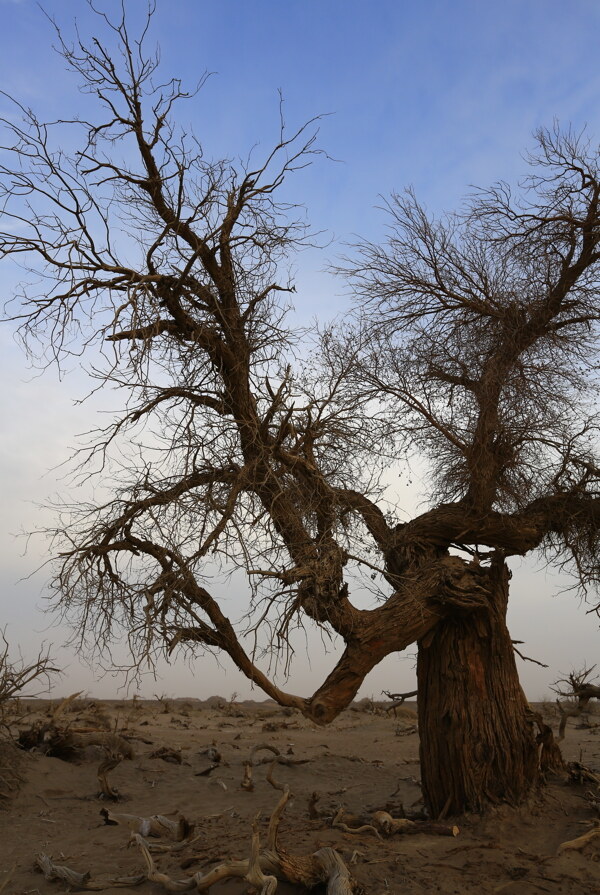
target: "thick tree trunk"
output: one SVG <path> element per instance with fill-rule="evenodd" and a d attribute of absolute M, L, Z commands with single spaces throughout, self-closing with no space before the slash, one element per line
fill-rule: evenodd
<path fill-rule="evenodd" d="M 441 815 L 483 810 L 487 804 L 505 801 L 517 803 L 524 799 L 538 779 L 538 752 L 531 714 L 517 674 L 512 643 L 505 622 L 508 593 L 509 572 L 502 558 L 496 558 L 489 570 L 489 607 L 468 612 L 456 611 L 443 620 L 418 644 L 418 700 L 422 785 L 425 804 L 434 819 Z"/>

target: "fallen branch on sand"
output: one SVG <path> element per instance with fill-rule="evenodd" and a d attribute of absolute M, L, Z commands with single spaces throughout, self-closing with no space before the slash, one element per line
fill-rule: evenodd
<path fill-rule="evenodd" d="M 104 808 L 100 812 L 104 819 L 105 824 L 126 826 L 131 832 L 138 833 L 144 837 L 152 836 L 159 837 L 166 835 L 180 842 L 190 837 L 195 826 L 177 811 L 175 820 L 168 816 L 159 814 L 148 817 L 142 817 L 136 815 L 112 812 Z"/>
<path fill-rule="evenodd" d="M 348 812 L 342 807 L 335 808 L 317 808 L 320 797 L 319 793 L 313 792 L 309 799 L 308 808 L 309 817 L 314 820 L 321 819 L 329 822 L 332 827 L 340 829 L 346 833 L 357 834 L 369 832 L 373 833 L 379 838 L 399 834 L 413 835 L 418 834 L 457 836 L 460 831 L 458 826 L 428 821 L 414 820 L 404 817 L 395 819 L 388 811 L 382 810 L 367 812 L 358 815 Z"/>
<path fill-rule="evenodd" d="M 116 887 L 134 887 L 147 880 L 161 884 L 168 892 L 205 891 L 221 880 L 236 878 L 245 880 L 263 895 L 274 895 L 279 879 L 311 889 L 325 883 L 327 895 L 364 895 L 364 890 L 353 878 L 340 855 L 330 847 L 322 848 L 309 855 L 291 855 L 278 845 L 278 830 L 280 821 L 290 796 L 287 786 L 270 818 L 265 849 L 261 849 L 257 817 L 253 823 L 250 856 L 247 860 L 234 860 L 226 862 L 206 872 L 199 872 L 178 881 L 157 870 L 151 851 L 151 846 L 140 832 L 132 833 L 131 841 L 140 848 L 146 867 L 145 875 L 94 881 L 89 872 L 81 873 L 67 866 L 56 864 L 45 854 L 37 855 L 36 864 L 48 881 L 57 880 L 79 890 L 99 890 Z M 146 818 L 103 811 L 109 823 L 118 823 L 130 828 L 141 825 L 146 835 L 152 835 L 153 828 L 159 836 L 164 831 L 173 832 L 173 822 L 163 816 Z"/>
<path fill-rule="evenodd" d="M 594 821 L 594 826 L 591 830 L 572 840 L 565 841 L 558 847 L 557 854 L 560 854 L 565 851 L 572 850 L 581 851 L 585 846 L 591 842 L 598 842 L 600 839 L 600 821 Z"/>
<path fill-rule="evenodd" d="M 156 759 L 160 759 L 167 762 L 175 764 L 182 764 L 182 755 L 180 750 L 173 749 L 169 747 L 161 747 L 148 755 L 149 758 Z"/>
<path fill-rule="evenodd" d="M 460 831 L 459 827 L 455 825 L 449 825 L 427 821 L 414 821 L 407 818 L 401 818 L 395 819 L 387 811 L 376 811 L 372 816 L 374 825 L 384 834 L 388 836 L 396 834 L 422 834 L 452 836 L 456 837 Z"/>
<path fill-rule="evenodd" d="M 55 864 L 46 854 L 40 852 L 35 859 L 35 865 L 43 874 L 47 881 L 58 880 L 74 888 L 90 891 L 100 891 L 106 889 L 120 887 L 130 887 L 137 886 L 146 881 L 146 875 L 138 875 L 130 877 L 114 878 L 103 881 L 92 880 L 89 872 L 79 873 L 64 865 Z"/>

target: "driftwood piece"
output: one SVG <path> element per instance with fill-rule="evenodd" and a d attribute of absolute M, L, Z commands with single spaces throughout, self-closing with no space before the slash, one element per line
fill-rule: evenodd
<path fill-rule="evenodd" d="M 372 816 L 375 827 L 387 836 L 398 834 L 418 834 L 422 833 L 432 835 L 458 836 L 460 830 L 458 826 L 426 821 L 414 821 L 407 818 L 401 818 L 395 819 L 387 811 L 375 811 Z"/>
<path fill-rule="evenodd" d="M 594 827 L 580 836 L 572 840 L 565 841 L 558 847 L 557 854 L 560 854 L 565 851 L 574 850 L 581 851 L 585 846 L 591 842 L 598 842 L 600 839 L 600 824 L 597 820 Z"/>
<path fill-rule="evenodd" d="M 149 758 L 158 759 L 171 763 L 178 764 L 182 764 L 183 759 L 180 751 L 167 747 L 161 747 L 148 755 Z"/>
<path fill-rule="evenodd" d="M 176 820 L 168 816 L 159 814 L 148 817 L 142 817 L 136 815 L 112 812 L 106 809 L 100 811 L 106 825 L 121 825 L 126 827 L 131 831 L 145 837 L 152 836 L 157 837 L 168 836 L 179 842 L 189 838 L 192 834 L 194 829 L 194 824 L 189 822 L 183 815 L 176 813 Z"/>
<path fill-rule="evenodd" d="M 139 834 L 134 834 L 133 839 L 141 850 L 146 866 L 146 875 L 148 880 L 159 883 L 170 892 L 183 892 L 195 889 L 200 892 L 206 891 L 213 885 L 223 880 L 233 878 L 243 879 L 255 886 L 260 886 L 260 895 L 272 895 L 276 890 L 278 880 L 282 880 L 311 889 L 320 884 L 325 884 L 327 895 L 363 895 L 363 890 L 353 878 L 340 855 L 332 848 L 323 848 L 308 856 L 295 856 L 278 847 L 278 829 L 280 820 L 290 796 L 287 786 L 270 818 L 265 849 L 261 849 L 256 820 L 253 826 L 252 844 L 250 858 L 246 860 L 233 860 L 222 864 L 206 872 L 201 871 L 188 878 L 175 880 L 157 870 L 147 845 Z"/>
<path fill-rule="evenodd" d="M 600 787 L 600 776 L 584 765 L 580 762 L 575 761 L 567 763 L 569 782 L 577 784 L 591 783 L 599 787 Z"/>
<path fill-rule="evenodd" d="M 47 881 L 57 880 L 65 883 L 70 887 L 92 891 L 100 891 L 107 889 L 121 887 L 127 888 L 140 885 L 147 880 L 144 874 L 127 877 L 113 878 L 104 881 L 98 880 L 92 880 L 89 872 L 81 873 L 63 865 L 56 864 L 45 853 L 41 853 L 36 856 L 35 865 L 43 874 Z"/>
<path fill-rule="evenodd" d="M 54 864 L 48 856 L 43 853 L 41 853 L 36 856 L 35 862 L 36 866 L 40 869 L 47 881 L 56 880 L 60 880 L 66 883 L 71 887 L 86 888 L 90 878 L 90 872 L 82 873 L 75 871 L 64 865 Z"/>
<path fill-rule="evenodd" d="M 444 824 L 437 822 L 414 820 L 406 818 L 394 818 L 388 811 L 380 810 L 358 815 L 346 812 L 343 807 L 335 809 L 317 807 L 321 796 L 318 792 L 313 792 L 309 798 L 308 811 L 310 819 L 322 819 L 330 822 L 331 826 L 351 834 L 373 833 L 379 838 L 399 834 L 419 834 L 457 836 L 460 831 L 458 826 Z"/>

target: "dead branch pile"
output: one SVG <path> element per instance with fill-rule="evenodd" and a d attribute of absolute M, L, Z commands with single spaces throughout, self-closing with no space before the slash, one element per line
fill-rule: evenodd
<path fill-rule="evenodd" d="M 245 880 L 263 895 L 273 895 L 280 880 L 310 889 L 325 884 L 327 895 L 364 895 L 364 889 L 354 880 L 340 855 L 331 847 L 321 848 L 309 855 L 291 855 L 278 842 L 279 824 L 290 796 L 289 788 L 286 787 L 270 818 L 265 845 L 261 848 L 258 818 L 254 821 L 249 859 L 227 861 L 207 871 L 201 871 L 182 879 L 174 879 L 159 870 L 151 853 L 152 847 L 145 837 L 167 835 L 175 839 L 185 831 L 186 838 L 191 834 L 191 826 L 182 817 L 176 822 L 162 815 L 146 818 L 103 811 L 105 822 L 124 825 L 132 830 L 131 841 L 139 847 L 145 863 L 145 875 L 102 881 L 93 880 L 89 872 L 81 873 L 63 865 L 57 865 L 45 854 L 37 855 L 36 864 L 48 880 L 56 879 L 81 890 L 98 890 L 115 886 L 133 886 L 147 880 L 161 884 L 168 892 L 205 891 L 218 882 L 234 878 Z"/>

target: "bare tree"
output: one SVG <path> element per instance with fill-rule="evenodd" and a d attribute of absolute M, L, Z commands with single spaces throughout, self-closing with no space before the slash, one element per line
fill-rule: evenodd
<path fill-rule="evenodd" d="M 600 155 L 588 140 L 557 128 L 537 133 L 537 152 L 529 158 L 531 172 L 515 196 L 505 183 L 474 193 L 464 211 L 438 220 L 430 218 L 411 192 L 393 196 L 387 206 L 390 230 L 386 246 L 363 243 L 343 268 L 357 292 L 359 328 L 365 346 L 355 378 L 354 394 L 377 404 L 395 427 L 401 447 L 427 455 L 432 482 L 430 511 L 395 529 L 392 544 L 380 542 L 388 568 L 403 578 L 416 577 L 437 563 L 460 562 L 479 583 L 469 591 L 473 602 L 451 607 L 442 588 L 436 601 L 446 616 L 417 645 L 421 755 L 426 800 L 435 810 L 462 805 L 524 793 L 537 773 L 538 761 L 530 711 L 520 688 L 506 622 L 509 574 L 506 558 L 541 549 L 549 560 L 574 572 L 585 594 L 598 586 L 600 533 L 597 384 L 600 265 Z"/>
<path fill-rule="evenodd" d="M 160 83 L 157 59 L 144 50 L 151 15 L 139 40 L 132 40 L 125 20 L 105 21 L 107 39 L 61 45 L 64 56 L 96 103 L 97 119 L 72 121 L 71 154 L 57 149 L 54 128 L 20 105 L 21 122 L 7 118 L 1 168 L 4 225 L 0 250 L 34 272 L 11 313 L 30 348 L 37 340 L 53 359 L 95 348 L 94 375 L 125 393 L 124 410 L 79 457 L 89 470 L 98 469 L 112 496 L 103 504 L 65 506 L 56 528 L 56 601 L 84 638 L 101 645 L 125 629 L 137 661 L 179 649 L 224 651 L 245 674 L 282 705 L 293 706 L 318 723 L 327 723 L 352 700 L 365 676 L 383 657 L 418 641 L 424 794 L 432 815 L 524 798 L 539 773 L 533 721 L 520 688 L 505 619 L 509 575 L 504 558 L 538 548 L 573 558 L 583 584 L 594 585 L 597 577 L 597 468 L 593 451 L 595 420 L 578 391 L 590 384 L 596 319 L 594 275 L 599 234 L 597 158 L 569 137 L 541 135 L 541 176 L 532 181 L 530 205 L 515 206 L 503 185 L 475 199 L 469 215 L 431 223 L 411 197 L 390 202 L 394 231 L 387 247 L 365 245 L 349 271 L 365 309 L 356 329 L 322 336 L 319 359 L 304 364 L 285 316 L 285 294 L 293 288 L 285 273 L 288 256 L 311 238 L 298 209 L 281 199 L 284 181 L 317 153 L 314 122 L 289 135 L 284 126 L 273 150 L 260 162 L 210 161 L 196 138 L 176 128 L 173 108 L 187 96 L 178 80 Z M 345 650 L 320 688 L 309 699 L 286 693 L 272 682 L 223 610 L 213 580 L 218 565 L 245 573 L 252 595 L 252 629 L 285 651 L 291 629 L 305 618 L 343 638 Z M 403 525 L 382 509 L 380 471 L 409 448 L 428 451 L 437 482 L 431 510 Z M 380 605 L 360 610 L 351 599 L 350 588 L 381 573 Z"/>
<path fill-rule="evenodd" d="M 587 710 L 592 699 L 600 699 L 600 686 L 592 682 L 598 678 L 591 678 L 596 666 L 588 668 L 585 664 L 581 670 L 571 672 L 567 677 L 557 680 L 552 688 L 558 696 L 569 701 L 565 704 L 559 697 L 556 701 L 560 716 L 558 742 L 564 738 L 567 722 L 570 717 L 578 717 Z"/>
<path fill-rule="evenodd" d="M 42 649 L 39 652 L 35 661 L 28 663 L 23 659 L 11 659 L 9 642 L 6 637 L 6 633 L 4 629 L 0 633 L 0 723 L 4 721 L 7 708 L 12 700 L 22 695 L 24 690 L 28 689 L 31 684 L 39 685 L 42 680 L 48 681 L 51 675 L 59 673 L 59 669 L 54 667 L 48 650 Z M 37 695 L 37 693 L 30 693 L 25 695 Z"/>

